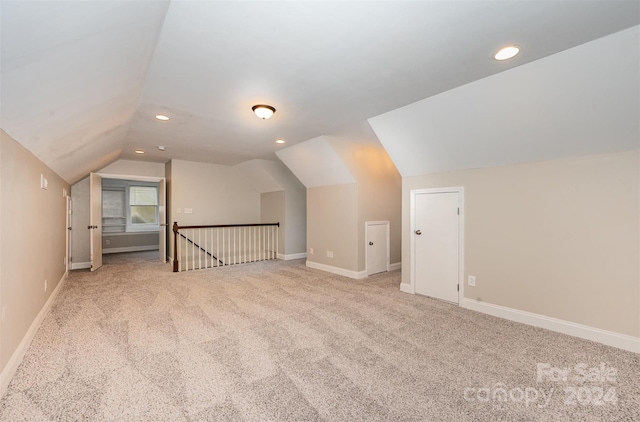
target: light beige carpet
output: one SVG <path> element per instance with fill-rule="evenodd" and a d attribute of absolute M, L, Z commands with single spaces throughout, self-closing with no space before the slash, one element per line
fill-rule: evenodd
<path fill-rule="evenodd" d="M 105 266 L 96 272 L 73 271 L 41 327 L 0 404 L 0 421 L 70 421 L 74 420 L 153 421 L 373 421 L 517 421 L 544 420 L 640 421 L 640 361 L 638 355 L 571 337 L 483 315 L 428 298 L 400 293 L 400 272 L 387 273 L 357 281 L 306 268 L 303 261 L 273 261 L 179 274 L 171 273 L 169 264 L 156 263 L 154 252 L 105 256 Z"/>

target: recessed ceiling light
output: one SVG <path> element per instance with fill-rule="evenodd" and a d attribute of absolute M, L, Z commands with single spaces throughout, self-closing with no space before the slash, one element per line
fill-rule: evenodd
<path fill-rule="evenodd" d="M 281 139 L 279 139 L 275 141 L 277 144 L 284 144 L 285 142 L 285 140 Z"/>
<path fill-rule="evenodd" d="M 500 61 L 509 59 L 517 55 L 520 51 L 520 47 L 515 45 L 510 45 L 512 46 L 508 46 L 501 49 L 494 55 L 494 59 Z"/>
<path fill-rule="evenodd" d="M 157 119 L 163 121 L 168 121 L 170 118 L 168 116 L 160 114 L 159 114 L 154 117 Z"/>
<path fill-rule="evenodd" d="M 262 119 L 267 119 L 271 117 L 275 113 L 276 109 L 273 107 L 269 105 L 258 104 L 258 105 L 253 106 L 252 109 L 257 116 Z"/>
<path fill-rule="evenodd" d="M 138 149 L 137 149 L 133 151 L 137 154 L 145 154 L 145 151 Z"/>

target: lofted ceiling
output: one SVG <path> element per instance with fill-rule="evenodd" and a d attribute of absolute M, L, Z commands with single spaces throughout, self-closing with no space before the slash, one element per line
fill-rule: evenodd
<path fill-rule="evenodd" d="M 276 151 L 323 135 L 380 145 L 366 119 L 639 24 L 639 1 L 399 1 L 287 2 L 177 1 L 1 1 L 0 123 L 1 127 L 70 183 L 118 158 L 166 162 L 172 158 L 232 165 L 255 159 L 276 159 Z M 492 53 L 509 42 L 522 45 L 522 53 L 508 62 L 491 60 Z M 278 109 L 273 118 L 263 121 L 251 113 L 251 105 L 267 103 Z M 161 112 L 172 119 L 162 123 L 153 117 Z M 134 149 L 146 150 L 145 156 L 135 156 Z M 273 142 L 279 138 L 287 140 L 284 147 Z"/>

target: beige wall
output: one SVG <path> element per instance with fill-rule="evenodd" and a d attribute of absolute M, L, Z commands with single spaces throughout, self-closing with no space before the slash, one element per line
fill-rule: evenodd
<path fill-rule="evenodd" d="M 345 184 L 331 186 L 307 188 L 307 260 L 313 262 L 357 272 L 358 266 L 358 184 Z M 327 251 L 333 251 L 333 258 L 327 258 Z M 314 254 L 310 253 L 310 248 L 314 248 Z"/>
<path fill-rule="evenodd" d="M 260 195 L 245 178 L 241 176 L 235 168 L 228 166 L 203 163 L 180 160 L 172 160 L 170 167 L 170 173 L 171 194 L 170 198 L 171 208 L 170 214 L 173 219 L 169 221 L 170 243 L 170 256 L 173 256 L 173 233 L 171 229 L 174 221 L 183 226 L 188 225 L 248 224 L 260 222 Z M 192 213 L 187 215 L 184 211 L 185 208 L 191 208 Z"/>
<path fill-rule="evenodd" d="M 307 250 L 307 221 L 306 188 L 296 179 L 296 183 L 292 186 L 287 187 L 285 194 L 285 213 L 287 228 L 285 232 L 285 248 L 284 253 L 287 255 L 303 253 Z"/>
<path fill-rule="evenodd" d="M 118 160 L 98 171 L 98 173 L 135 176 L 160 177 L 165 177 L 165 164 L 152 162 L 127 160 Z"/>
<path fill-rule="evenodd" d="M 465 190 L 465 282 L 468 274 L 477 276 L 477 287 L 464 286 L 464 297 L 633 336 L 640 336 L 640 211 L 639 155 L 637 151 L 589 156 L 504 167 L 471 170 L 403 178 L 403 283 L 410 284 L 412 264 L 410 245 L 410 221 L 409 198 L 411 189 L 463 186 Z"/>
<path fill-rule="evenodd" d="M 394 164 L 384 149 L 371 146 L 346 142 L 332 142 L 333 147 L 358 182 L 358 195 L 357 199 L 358 215 L 357 227 L 358 231 L 358 271 L 364 271 L 366 266 L 365 222 L 370 221 L 390 221 L 390 263 L 401 263 L 402 179 Z"/>
<path fill-rule="evenodd" d="M 280 223 L 278 234 L 278 254 L 285 254 L 286 247 L 286 243 L 285 235 L 287 228 L 285 212 L 285 191 L 275 191 L 277 192 L 262 193 L 260 197 L 260 201 L 261 223 Z"/>
<path fill-rule="evenodd" d="M 3 317 L 0 323 L 0 369 L 3 370 L 51 294 L 63 278 L 66 268 L 64 260 L 66 253 L 66 199 L 63 195 L 63 190 L 70 191 L 69 185 L 31 153 L 4 132 L 0 131 L 1 141 L 0 145 L 1 175 L 0 179 L 2 232 L 1 240 L 0 291 L 0 306 Z M 40 189 L 41 174 L 48 178 L 48 189 Z M 48 280 L 48 289 L 44 291 L 44 280 Z"/>

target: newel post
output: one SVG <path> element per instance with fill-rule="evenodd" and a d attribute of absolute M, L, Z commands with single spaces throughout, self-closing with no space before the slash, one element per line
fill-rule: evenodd
<path fill-rule="evenodd" d="M 179 264 L 178 266 L 177 247 L 177 239 L 178 235 L 179 227 L 177 222 L 174 222 L 173 227 L 174 239 L 173 258 L 174 256 L 173 263 L 173 272 L 178 272 Z"/>

